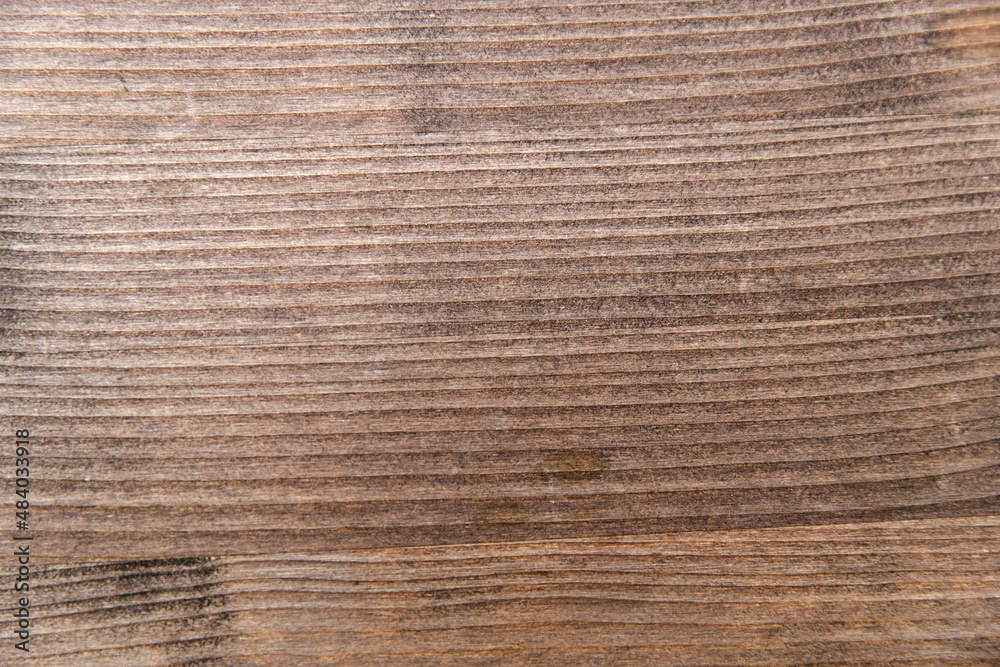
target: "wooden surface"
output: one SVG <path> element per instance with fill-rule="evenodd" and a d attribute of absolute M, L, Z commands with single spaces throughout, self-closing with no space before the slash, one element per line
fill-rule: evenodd
<path fill-rule="evenodd" d="M 31 429 L 35 587 L 31 654 L 13 651 L 10 582 L 4 582 L 2 665 L 1000 665 L 1000 217 L 1000 3 L 991 0 L 842 3 L 741 1 L 608 4 L 585 2 L 232 3 L 0 1 L 0 267 L 5 535 L 13 538 L 13 431 Z"/>

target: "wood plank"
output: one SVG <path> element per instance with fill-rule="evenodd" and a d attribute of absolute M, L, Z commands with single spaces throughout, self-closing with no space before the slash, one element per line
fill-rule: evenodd
<path fill-rule="evenodd" d="M 620 4 L 427 0 L 394 6 L 362 2 L 135 2 L 44 0 L 0 3 L 0 406 L 7 428 L 2 454 L 8 539 L 33 533 L 32 652 L 13 649 L 13 600 L 3 599 L 1 663 L 40 665 L 448 665 L 991 665 L 1000 659 L 997 558 L 1000 485 L 1000 3 L 990 0 L 636 2 Z M 31 430 L 30 531 L 16 531 L 14 431 Z"/>

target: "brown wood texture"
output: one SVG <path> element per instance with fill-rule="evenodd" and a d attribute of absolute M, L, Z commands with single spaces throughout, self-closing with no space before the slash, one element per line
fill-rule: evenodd
<path fill-rule="evenodd" d="M 1000 1 L 856 2 L 741 0 L 632 3 L 420 0 L 406 3 L 0 1 L 0 10 L 0 369 L 2 386 L 5 553 L 14 553 L 14 430 L 31 429 L 32 651 L 12 650 L 13 592 L 4 580 L 0 665 L 1000 665 Z"/>

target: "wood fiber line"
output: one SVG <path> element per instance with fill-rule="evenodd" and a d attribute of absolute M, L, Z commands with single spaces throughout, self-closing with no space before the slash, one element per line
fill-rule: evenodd
<path fill-rule="evenodd" d="M 296 664 L 551 664 L 680 665 L 877 664 L 901 659 L 908 664 L 987 665 L 994 657 L 1000 587 L 997 517 L 988 517 L 662 535 L 616 538 L 329 552 L 44 565 L 38 593 L 46 629 L 45 652 L 23 664 L 54 664 L 75 658 L 93 665 L 182 663 L 200 659 L 206 664 L 266 665 L 288 660 Z M 211 635 L 212 645 L 186 638 Z"/>
<path fill-rule="evenodd" d="M 6 418 L 4 521 L 13 520 L 13 431 L 30 428 L 33 552 L 32 652 L 13 652 L 11 600 L 1 601 L 2 665 L 855 665 L 988 666 L 1000 660 L 1000 4 L 992 0 L 575 2 L 255 2 L 0 1 L 0 410 Z"/>

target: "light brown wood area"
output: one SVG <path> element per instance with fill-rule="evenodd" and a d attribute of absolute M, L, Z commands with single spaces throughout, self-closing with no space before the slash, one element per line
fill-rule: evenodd
<path fill-rule="evenodd" d="M 997 666 L 1000 655 L 1000 2 L 990 0 L 839 3 L 820 1 L 557 2 L 148 2 L 0 0 L 0 347 L 4 424 L 0 664 L 29 666 L 514 665 L 844 665 Z M 31 651 L 15 650 L 14 537 L 31 534 Z M 15 530 L 15 430 L 30 429 L 30 530 Z"/>

